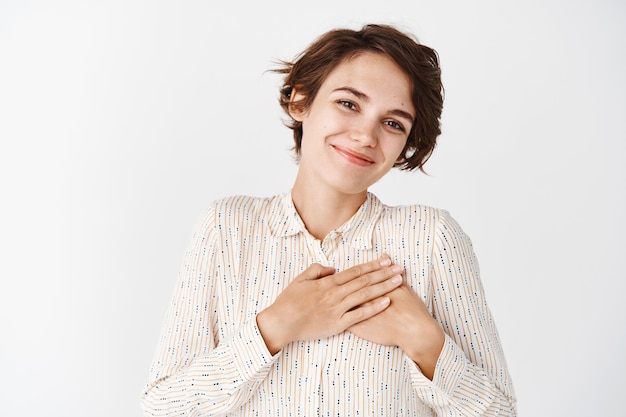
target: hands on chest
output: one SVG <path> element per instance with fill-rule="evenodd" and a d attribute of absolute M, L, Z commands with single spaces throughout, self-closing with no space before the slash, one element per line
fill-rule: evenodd
<path fill-rule="evenodd" d="M 336 272 L 334 268 L 313 264 L 293 280 L 269 307 L 258 314 L 257 324 L 270 353 L 274 354 L 290 343 L 297 340 L 312 340 L 331 336 L 347 330 L 362 338 L 380 344 L 400 347 L 420 368 L 426 377 L 431 378 L 444 341 L 444 334 L 436 321 L 429 313 L 425 305 L 415 292 L 403 280 L 401 274 L 404 270 L 398 265 L 392 265 L 389 257 L 384 255 L 378 260 L 358 265 L 341 272 Z"/>

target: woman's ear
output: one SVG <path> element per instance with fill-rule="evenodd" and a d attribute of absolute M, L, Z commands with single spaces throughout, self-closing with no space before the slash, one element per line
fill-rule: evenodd
<path fill-rule="evenodd" d="M 299 122 L 302 122 L 303 117 L 306 112 L 302 104 L 307 97 L 299 93 L 296 87 L 294 87 L 291 92 L 290 96 L 289 111 L 290 116 L 295 120 Z"/>
<path fill-rule="evenodd" d="M 396 163 L 403 163 L 404 161 L 409 159 L 417 150 L 416 148 L 409 147 L 405 145 L 405 147 L 400 154 L 396 160 Z"/>

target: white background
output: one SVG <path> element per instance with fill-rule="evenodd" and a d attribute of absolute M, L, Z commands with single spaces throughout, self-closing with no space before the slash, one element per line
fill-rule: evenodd
<path fill-rule="evenodd" d="M 570 1 L 384 1 L 240 2 L 119 0 L 38 2 L 5 0 L 0 5 L 0 373 L 0 414 L 4 416 L 140 416 L 139 399 L 185 247 L 197 218 L 212 200 L 230 194 L 271 195 L 289 190 L 296 170 L 290 152 L 291 132 L 282 126 L 277 99 L 278 75 L 266 72 L 277 59 L 291 59 L 320 33 L 337 26 L 356 28 L 367 22 L 391 23 L 413 33 L 440 53 L 446 94 L 442 136 L 425 174 L 393 172 L 372 188 L 386 204 L 422 203 L 448 209 L 473 239 L 491 308 L 498 323 L 519 400 L 520 416 L 624 415 L 623 399 L 626 341 L 624 242 L 625 234 L 626 44 L 626 3 L 618 0 Z"/>

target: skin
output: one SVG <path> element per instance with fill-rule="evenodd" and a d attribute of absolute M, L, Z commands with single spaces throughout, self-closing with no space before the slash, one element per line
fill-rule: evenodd
<path fill-rule="evenodd" d="M 302 123 L 303 134 L 299 168 L 292 192 L 293 203 L 310 233 L 320 240 L 351 218 L 365 200 L 368 188 L 385 175 L 399 158 L 413 123 L 415 112 L 411 99 L 411 82 L 403 70 L 387 57 L 372 53 L 363 53 L 338 65 L 326 78 L 309 108 L 303 112 L 291 112 L 292 117 Z M 323 338 L 348 330 L 360 337 L 383 345 L 398 346 L 418 365 L 426 377 L 432 379 L 437 361 L 444 343 L 444 334 L 421 300 L 401 278 L 402 270 L 385 255 L 378 260 L 335 273 L 335 268 L 314 264 L 293 280 L 271 306 L 259 313 L 257 323 L 269 351 L 274 354 L 293 341 Z M 296 90 L 292 96 L 294 100 L 302 98 Z"/>
<path fill-rule="evenodd" d="M 309 109 L 304 113 L 291 112 L 292 117 L 302 123 L 303 131 L 299 167 L 292 193 L 293 201 L 307 228 L 317 238 L 322 239 L 332 230 L 340 226 L 352 216 L 365 200 L 368 188 L 387 173 L 398 159 L 407 139 L 415 114 L 411 99 L 410 80 L 398 66 L 387 58 L 377 54 L 366 53 L 338 65 L 326 78 Z M 297 100 L 301 98 L 296 89 L 293 99 Z"/>

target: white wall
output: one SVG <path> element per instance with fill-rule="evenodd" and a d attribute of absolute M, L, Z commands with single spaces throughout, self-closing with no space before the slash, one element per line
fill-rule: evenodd
<path fill-rule="evenodd" d="M 624 246 L 626 103 L 626 3 L 617 0 L 573 1 L 392 1 L 240 2 L 120 0 L 106 2 L 61 0 L 54 2 L 11 0 L 0 3 L 0 336 L 0 415 L 140 416 L 138 397 L 146 378 L 173 283 L 194 222 L 212 199 L 231 194 L 265 195 L 288 191 L 296 169 L 288 149 L 292 141 L 276 102 L 279 77 L 265 72 L 275 59 L 290 59 L 323 31 L 340 25 L 355 28 L 368 21 L 398 24 L 440 52 L 447 98 L 440 144 L 427 169 L 431 175 L 392 173 L 373 189 L 388 204 L 419 202 L 449 209 L 473 239 L 480 260 L 487 294 L 499 327 L 518 394 L 521 416 L 623 415 L 626 333 Z"/>

